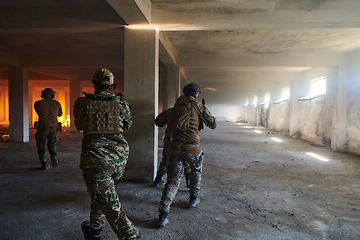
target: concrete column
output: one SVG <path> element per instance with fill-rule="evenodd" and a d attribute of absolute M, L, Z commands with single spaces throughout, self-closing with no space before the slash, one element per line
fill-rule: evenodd
<path fill-rule="evenodd" d="M 257 125 L 257 126 L 261 124 L 261 107 L 260 102 L 261 104 L 264 100 L 264 93 L 262 89 L 258 91 L 257 92 L 257 97 L 256 114 L 255 125 Z"/>
<path fill-rule="evenodd" d="M 245 108 L 244 112 L 245 110 L 245 115 L 244 122 L 248 123 L 249 121 L 249 110 L 250 106 L 248 104 L 247 106 L 246 104 Z"/>
<path fill-rule="evenodd" d="M 180 93 L 180 84 L 181 74 L 178 67 L 174 65 L 171 65 L 167 66 L 167 76 L 166 89 L 166 93 L 164 101 L 164 109 L 166 109 L 172 107 L 175 103 L 176 99 L 180 96 L 179 91 Z"/>
<path fill-rule="evenodd" d="M 158 111 L 159 113 L 167 109 L 166 103 L 167 80 L 168 70 L 166 65 L 161 62 L 159 64 L 159 90 L 158 107 Z"/>
<path fill-rule="evenodd" d="M 75 79 L 71 79 L 70 82 L 70 132 L 78 132 L 76 129 L 74 122 L 74 118 L 73 107 L 76 100 L 78 98 L 81 96 L 82 96 L 82 81 Z"/>
<path fill-rule="evenodd" d="M 16 67 L 9 67 L 9 125 L 10 141 L 15 142 L 29 142 L 29 118 L 28 95 L 28 77 L 29 75 L 28 68 Z"/>
<path fill-rule="evenodd" d="M 158 114 L 158 97 L 159 75 L 159 32 L 156 30 L 144 30 L 125 28 L 124 77 L 124 94 L 132 108 L 133 118 L 133 126 L 130 133 L 125 135 L 130 147 L 130 154 L 124 178 L 129 179 L 143 181 L 153 181 L 157 170 L 158 156 L 158 130 L 153 121 Z"/>
<path fill-rule="evenodd" d="M 331 149 L 336 152 L 345 152 L 347 149 L 347 122 L 348 100 L 348 90 L 349 64 L 347 60 L 343 60 L 339 66 L 335 68 L 334 81 L 334 100 L 333 117 L 332 126 L 333 124 L 332 130 Z"/>
<path fill-rule="evenodd" d="M 290 114 L 289 125 L 289 136 L 294 138 L 298 138 L 299 136 L 299 109 L 300 111 L 299 100 L 300 96 L 301 84 L 299 80 L 296 80 L 291 82 L 290 89 L 290 96 L 289 103 L 290 111 L 289 116 Z"/>
<path fill-rule="evenodd" d="M 269 128 L 271 129 L 275 129 L 276 117 L 276 104 L 274 104 L 272 103 L 281 99 L 281 87 L 280 82 L 276 82 L 274 83 L 273 83 L 270 89 L 270 94 L 269 113 Z"/>

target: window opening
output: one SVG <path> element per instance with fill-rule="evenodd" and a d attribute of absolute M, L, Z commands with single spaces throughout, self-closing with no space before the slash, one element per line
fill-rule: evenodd
<path fill-rule="evenodd" d="M 290 88 L 288 87 L 284 87 L 286 88 L 282 88 L 282 95 L 281 99 L 284 100 L 286 100 L 290 98 Z"/>
<path fill-rule="evenodd" d="M 266 93 L 265 94 L 265 103 L 271 102 L 270 101 L 270 93 L 268 92 Z"/>
<path fill-rule="evenodd" d="M 326 93 L 326 77 L 322 77 L 324 78 L 316 79 L 312 80 L 311 85 L 311 90 L 310 95 L 313 96 L 324 94 Z"/>

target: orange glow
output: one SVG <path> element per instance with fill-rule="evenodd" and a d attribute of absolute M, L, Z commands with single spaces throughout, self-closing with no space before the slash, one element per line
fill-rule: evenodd
<path fill-rule="evenodd" d="M 9 123 L 9 113 L 8 90 L 8 85 L 7 81 L 0 81 L 0 124 L 3 125 L 8 125 Z"/>
<path fill-rule="evenodd" d="M 58 118 L 58 121 L 61 122 L 63 127 L 70 127 L 70 117 L 69 115 L 65 115 L 67 116 L 65 117 L 62 116 Z"/>

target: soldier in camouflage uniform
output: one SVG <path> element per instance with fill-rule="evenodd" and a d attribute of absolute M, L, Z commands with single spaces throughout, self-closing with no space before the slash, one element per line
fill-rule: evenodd
<path fill-rule="evenodd" d="M 206 107 L 201 103 L 196 101 L 200 93 L 200 87 L 192 82 L 184 87 L 183 92 L 185 94 L 178 98 L 168 118 L 168 127 L 171 131 L 171 141 L 169 145 L 168 152 L 167 181 L 163 191 L 162 197 L 159 208 L 159 217 L 158 226 L 161 227 L 168 223 L 167 217 L 170 209 L 170 206 L 177 192 L 185 162 L 189 164 L 191 168 L 190 188 L 189 192 L 190 194 L 189 207 L 191 208 L 200 203 L 200 198 L 197 196 L 200 189 L 200 185 L 202 170 L 202 163 L 204 155 L 200 146 L 199 125 L 200 121 L 203 121 L 208 128 L 215 129 L 217 125 L 216 118 L 212 116 Z"/>
<path fill-rule="evenodd" d="M 44 99 L 34 102 L 34 108 L 39 117 L 39 121 L 35 122 L 35 126 L 37 130 L 35 136 L 37 149 L 42 169 L 46 170 L 48 167 L 46 162 L 45 145 L 47 140 L 47 146 L 51 157 L 52 167 L 57 167 L 58 163 L 56 149 L 56 144 L 58 137 L 58 122 L 57 117 L 62 115 L 62 109 L 60 103 L 54 99 L 55 92 L 50 88 L 45 88 L 42 92 L 41 97 Z"/>
<path fill-rule="evenodd" d="M 92 80 L 95 90 L 95 94 L 85 94 L 85 97 L 81 97 L 76 100 L 74 108 L 75 125 L 78 131 L 83 131 L 82 150 L 81 155 L 80 166 L 87 189 L 91 197 L 91 204 L 90 221 L 83 222 L 82 226 L 82 230 L 86 239 L 100 239 L 100 234 L 105 222 L 105 216 L 108 221 L 112 229 L 119 239 L 125 240 L 138 238 L 140 234 L 133 224 L 127 217 L 121 206 L 118 194 L 116 192 L 115 187 L 122 176 L 126 165 L 129 153 L 128 143 L 124 138 L 122 134 L 128 132 L 132 125 L 132 120 L 130 108 L 127 101 L 123 99 L 121 94 L 115 95 L 113 90 L 114 86 L 114 76 L 109 70 L 104 68 L 96 71 Z"/>
<path fill-rule="evenodd" d="M 164 174 L 165 176 L 167 169 L 167 151 L 171 138 L 171 132 L 169 127 L 165 131 L 165 136 L 163 140 L 163 145 L 162 160 L 160 163 L 159 168 L 157 172 L 157 175 L 153 183 L 153 186 L 156 187 L 161 186 L 165 184 L 165 182 L 161 179 Z M 165 110 L 155 118 L 155 125 L 159 127 L 162 127 L 168 124 L 168 117 L 172 109 L 173 108 L 168 108 L 170 109 Z M 186 184 L 187 188 L 190 188 L 190 179 L 191 169 L 188 163 L 186 161 L 184 164 L 185 168 L 184 169 L 184 173 L 186 181 Z"/>

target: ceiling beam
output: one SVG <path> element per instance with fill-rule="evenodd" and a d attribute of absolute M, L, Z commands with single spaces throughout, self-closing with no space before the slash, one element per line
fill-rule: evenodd
<path fill-rule="evenodd" d="M 21 58 L 13 54 L 7 52 L 0 49 L 0 63 L 1 65 L 14 66 L 21 66 Z"/>
<path fill-rule="evenodd" d="M 115 10 L 128 25 L 149 25 L 150 22 L 151 24 L 151 4 L 150 0 L 106 0 L 111 7 Z"/>
<path fill-rule="evenodd" d="M 160 48 L 160 60 L 165 64 L 170 64 L 177 65 L 177 54 L 166 33 L 164 32 L 159 32 Z"/>
<path fill-rule="evenodd" d="M 79 68 L 95 68 L 97 69 L 101 67 L 114 68 L 118 68 L 123 66 L 124 62 L 122 56 L 117 57 L 101 56 L 61 56 L 52 56 L 50 59 L 49 56 L 35 56 L 37 57 L 31 56 L 27 57 L 23 62 L 23 66 L 37 68 L 46 67 L 44 68 L 51 67 L 56 67 Z"/>

